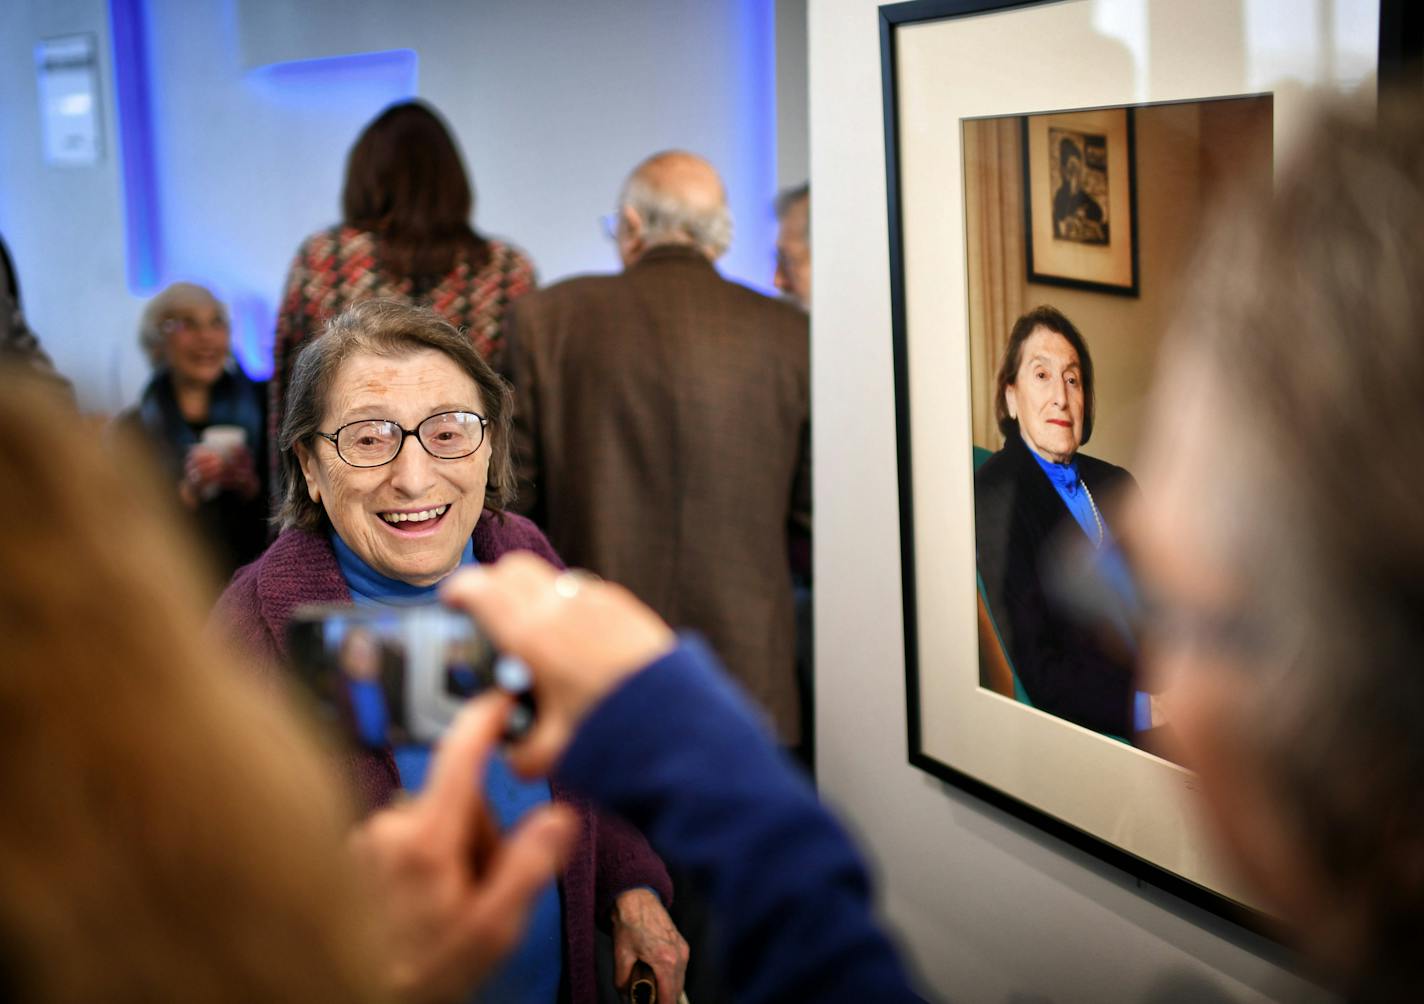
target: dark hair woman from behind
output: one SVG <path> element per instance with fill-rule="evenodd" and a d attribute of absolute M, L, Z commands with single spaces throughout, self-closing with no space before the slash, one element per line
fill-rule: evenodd
<path fill-rule="evenodd" d="M 477 235 L 468 222 L 473 209 L 473 193 L 461 157 L 446 127 L 432 109 L 417 101 L 389 107 L 366 128 L 348 156 L 342 199 L 343 220 L 347 226 L 377 234 L 381 238 L 380 263 L 389 273 L 411 277 L 416 287 L 435 284 L 461 260 L 477 271 L 489 258 L 489 242 Z"/>
<path fill-rule="evenodd" d="M 303 345 L 322 331 L 327 321 L 357 301 L 378 298 L 431 308 L 445 320 L 465 332 L 481 356 L 497 364 L 503 343 L 503 323 L 510 302 L 535 287 L 534 266 L 522 252 L 500 240 L 480 235 L 472 226 L 473 190 L 455 140 L 438 114 L 427 104 L 412 101 L 391 106 L 365 127 L 349 153 L 341 203 L 343 221 L 303 240 L 290 267 L 276 326 L 273 372 L 269 384 L 269 463 L 278 492 L 275 440 L 283 418 L 290 366 Z"/>

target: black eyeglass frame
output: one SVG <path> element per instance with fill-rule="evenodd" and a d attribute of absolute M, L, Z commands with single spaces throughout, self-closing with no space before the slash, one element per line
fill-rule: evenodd
<path fill-rule="evenodd" d="M 456 410 L 436 413 L 428 416 L 413 429 L 407 429 L 391 419 L 361 419 L 346 423 L 330 433 L 317 431 L 316 435 L 330 442 L 339 458 L 349 466 L 358 469 L 373 469 L 390 464 L 398 458 L 408 438 L 414 437 L 424 451 L 436 460 L 461 460 L 479 451 L 485 439 L 489 422 L 487 417 L 472 411 Z M 353 463 L 343 455 L 337 438 L 346 428 L 369 423 L 384 423 L 392 426 L 402 434 L 399 445 L 388 459 L 378 464 L 365 465 Z M 429 422 L 448 415 L 469 415 L 478 419 L 481 432 L 479 440 L 471 451 L 452 456 L 441 456 L 432 451 L 419 434 L 419 430 Z"/>

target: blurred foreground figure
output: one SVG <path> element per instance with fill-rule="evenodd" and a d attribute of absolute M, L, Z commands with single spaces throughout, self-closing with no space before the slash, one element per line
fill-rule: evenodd
<path fill-rule="evenodd" d="M 1154 416 L 1139 467 L 1143 492 L 1130 531 L 1154 614 L 1147 627 L 1147 656 L 1168 699 L 1184 762 L 1200 772 L 1210 816 L 1227 851 L 1275 912 L 1356 999 L 1421 999 L 1424 983 L 1424 613 L 1424 123 L 1416 104 L 1406 115 L 1382 102 L 1378 130 L 1354 114 L 1331 112 L 1292 159 L 1269 208 L 1231 215 L 1203 252 L 1159 375 Z"/>
<path fill-rule="evenodd" d="M 508 839 L 495 838 L 476 782 L 501 725 L 498 716 L 466 716 L 449 732 L 426 793 L 351 830 L 354 817 L 316 747 L 282 706 L 279 687 L 264 692 L 202 638 L 204 584 L 191 559 L 179 550 L 165 516 L 171 508 L 139 451 L 105 440 L 57 392 L 18 372 L 3 372 L 7 393 L 0 396 L 0 502 L 5 528 L 0 539 L 0 798 L 0 1000 L 47 1003 L 100 1001 L 461 1001 L 520 935 L 535 897 L 548 886 L 573 837 L 574 819 L 559 807 L 537 809 Z"/>

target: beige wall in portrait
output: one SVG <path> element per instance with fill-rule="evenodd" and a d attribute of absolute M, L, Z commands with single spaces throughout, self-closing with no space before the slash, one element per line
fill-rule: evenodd
<path fill-rule="evenodd" d="M 1158 345 L 1177 306 L 1177 279 L 1184 271 L 1210 209 L 1238 185 L 1268 191 L 1272 172 L 1272 99 L 1253 98 L 1147 106 L 1136 108 L 1136 190 L 1140 296 L 1130 297 L 1028 282 L 1022 231 L 1022 162 L 1019 118 L 970 120 L 964 123 L 969 322 L 974 444 L 995 451 L 1003 444 L 993 416 L 993 384 L 1012 322 L 1023 311 L 1046 302 L 1063 311 L 1081 331 L 1093 355 L 1098 417 L 1087 453 L 1122 466 L 1130 466 L 1142 421 L 1143 395 L 1154 369 Z"/>

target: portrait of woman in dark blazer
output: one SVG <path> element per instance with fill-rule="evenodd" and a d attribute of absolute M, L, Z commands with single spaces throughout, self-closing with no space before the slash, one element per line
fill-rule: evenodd
<path fill-rule="evenodd" d="M 1104 500 L 1137 491 L 1127 470 L 1079 452 L 1092 434 L 1094 419 L 1093 365 L 1086 343 L 1072 322 L 1052 306 L 1040 306 L 1016 320 L 996 380 L 995 412 L 1005 445 L 982 464 L 975 475 L 976 552 L 984 599 L 1008 661 L 1030 705 L 1098 732 L 1128 738 L 1153 726 L 1150 696 L 1136 691 L 1132 646 L 1109 642 L 1065 610 L 1045 584 L 1045 557 L 1067 537 L 1083 533 L 1092 549 L 1110 557 L 1115 547 L 1113 529 L 1102 510 Z"/>

